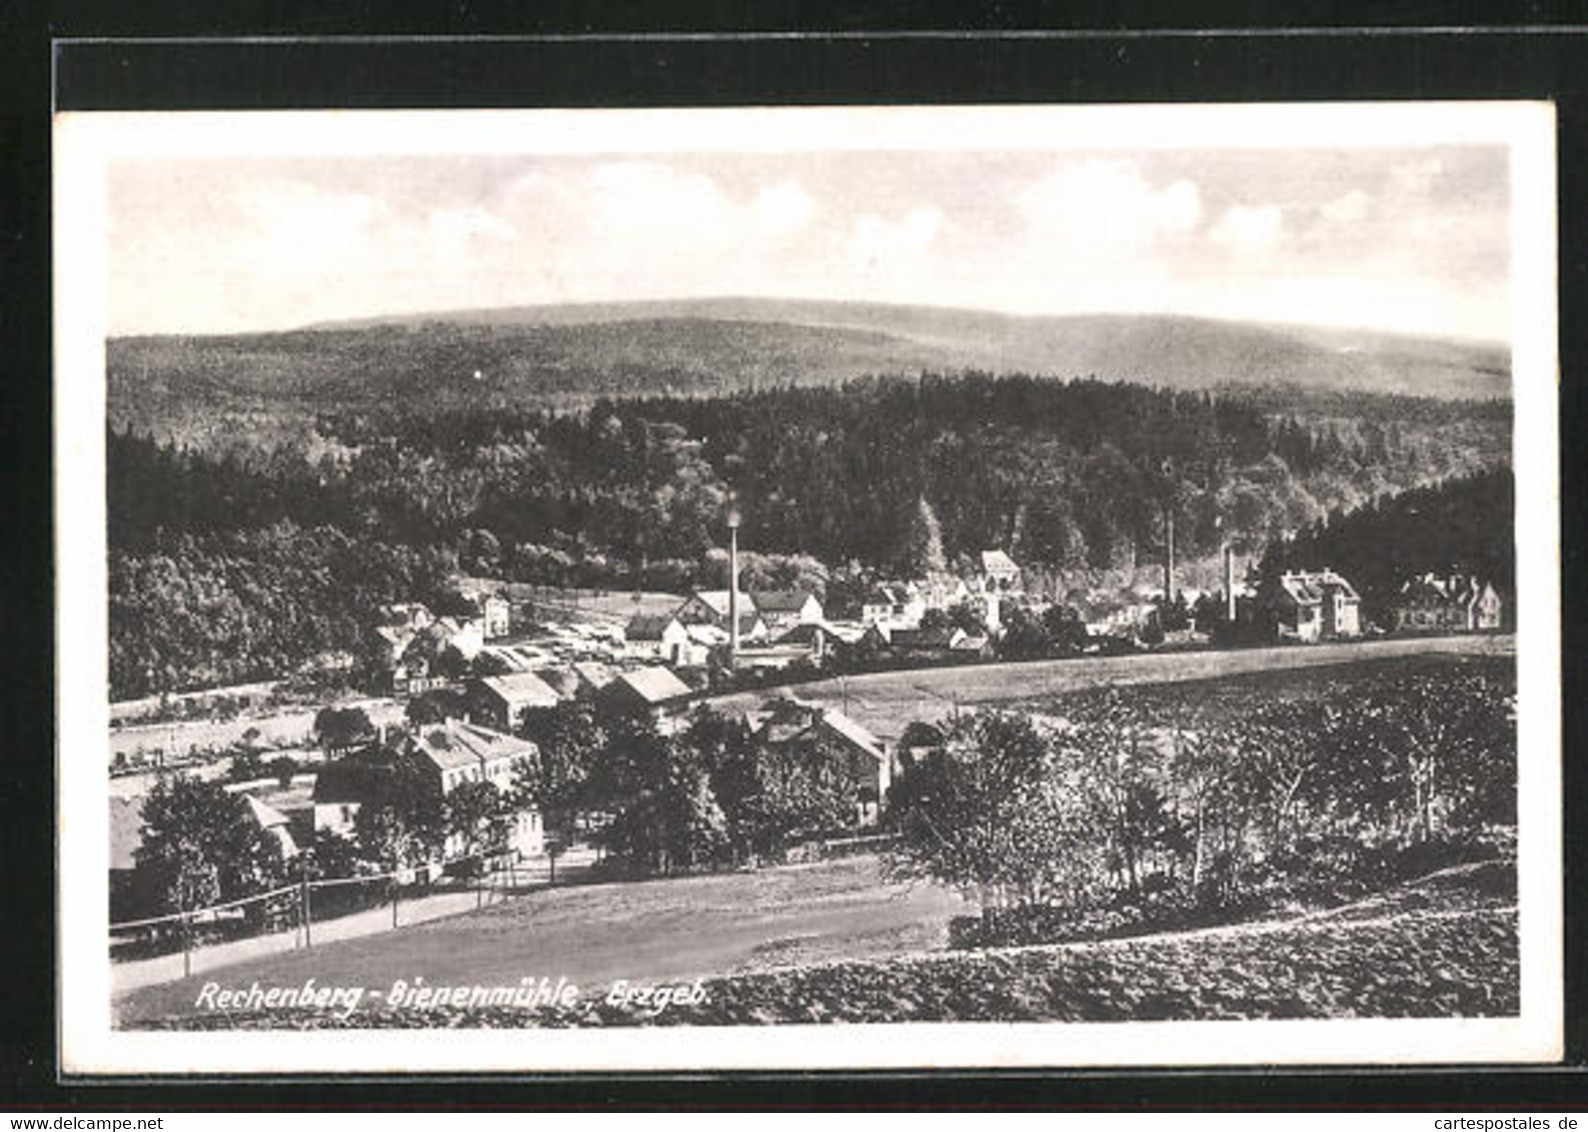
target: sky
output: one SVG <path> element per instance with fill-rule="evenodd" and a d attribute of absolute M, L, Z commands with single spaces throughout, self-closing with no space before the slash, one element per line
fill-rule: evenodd
<path fill-rule="evenodd" d="M 741 295 L 914 303 L 1034 314 L 1168 312 L 1242 320 L 1363 327 L 1473 339 L 1505 340 L 1510 332 L 1507 150 L 1495 145 L 1331 149 L 880 151 L 379 157 L 120 159 L 111 165 L 107 194 L 109 328 L 112 333 L 218 333 L 281 329 L 346 318 L 535 304 Z"/>

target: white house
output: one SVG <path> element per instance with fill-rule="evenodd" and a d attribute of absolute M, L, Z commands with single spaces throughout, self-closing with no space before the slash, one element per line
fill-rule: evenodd
<path fill-rule="evenodd" d="M 751 591 L 754 608 L 766 625 L 768 632 L 776 636 L 798 625 L 819 624 L 824 620 L 823 606 L 813 593 L 803 590 L 771 591 L 767 590 Z"/>
<path fill-rule="evenodd" d="M 672 664 L 683 664 L 690 649 L 690 632 L 677 616 L 637 614 L 628 623 L 625 629 L 626 652 L 629 656 Z"/>

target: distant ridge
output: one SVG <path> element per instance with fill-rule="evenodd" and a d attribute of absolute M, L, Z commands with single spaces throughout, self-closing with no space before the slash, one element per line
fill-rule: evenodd
<path fill-rule="evenodd" d="M 746 298 L 724 298 L 525 307 L 415 314 L 323 324 L 282 332 L 213 336 L 142 336 L 110 339 L 106 349 L 111 421 L 165 432 L 176 417 L 193 424 L 221 412 L 261 419 L 361 407 L 574 406 L 602 397 L 662 394 L 712 395 L 773 385 L 826 385 L 859 376 L 970 369 L 1124 381 L 1189 390 L 1235 385 L 1388 393 L 1438 398 L 1509 398 L 1511 361 L 1504 346 L 1361 331 L 1234 322 L 1170 315 L 1016 316 L 983 311 L 888 304 Z"/>
<path fill-rule="evenodd" d="M 1429 338 L 1380 331 L 1237 322 L 1177 315 L 1103 314 L 1047 316 L 901 304 L 737 297 L 507 307 L 393 316 L 316 325 L 317 330 L 433 325 L 570 327 L 625 322 L 715 321 L 848 329 L 886 334 L 926 349 L 947 351 L 973 366 L 1041 372 L 1066 377 L 1090 375 L 1174 386 L 1204 387 L 1226 383 L 1294 385 L 1442 397 L 1509 397 L 1510 356 L 1502 344 Z"/>

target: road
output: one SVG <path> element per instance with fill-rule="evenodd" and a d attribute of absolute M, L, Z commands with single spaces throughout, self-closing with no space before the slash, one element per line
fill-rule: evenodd
<path fill-rule="evenodd" d="M 1514 634 L 1408 638 L 1245 649 L 1142 653 L 1125 656 L 958 666 L 872 673 L 711 698 L 704 702 L 722 711 L 750 710 L 779 695 L 788 695 L 845 712 L 887 743 L 896 741 L 909 721 L 938 719 L 959 706 L 1026 700 L 1101 686 L 1170 683 L 1269 671 L 1359 663 L 1425 654 L 1476 655 L 1514 655 Z"/>
<path fill-rule="evenodd" d="M 839 957 L 864 958 L 940 949 L 946 944 L 948 919 L 974 911 L 957 893 L 933 885 L 888 883 L 875 856 L 863 856 L 752 872 L 551 889 L 532 893 L 481 910 L 357 939 L 334 942 L 226 966 L 181 981 L 146 987 L 116 997 L 114 1008 L 119 1024 L 193 1012 L 201 988 L 212 980 L 226 987 L 300 986 L 311 977 L 319 985 L 386 990 L 398 979 L 436 986 L 517 985 L 521 978 L 566 978 L 590 994 L 615 981 L 674 982 L 723 973 Z"/>

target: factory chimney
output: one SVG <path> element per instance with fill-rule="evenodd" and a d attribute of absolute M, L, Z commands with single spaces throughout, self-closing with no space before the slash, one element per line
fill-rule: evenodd
<path fill-rule="evenodd" d="M 1165 518 L 1165 551 L 1164 574 L 1164 591 L 1166 604 L 1173 604 L 1175 595 L 1174 590 L 1174 517 L 1172 511 L 1166 511 Z"/>
<path fill-rule="evenodd" d="M 1232 623 L 1236 620 L 1236 597 L 1234 585 L 1234 554 L 1232 546 L 1226 542 L 1223 549 L 1223 581 L 1225 597 L 1225 620 Z"/>
<path fill-rule="evenodd" d="M 736 669 L 740 645 L 740 631 L 738 601 L 739 577 L 737 550 L 737 532 L 741 518 L 737 503 L 732 502 L 727 516 L 730 533 L 730 545 L 728 593 L 729 645 L 729 669 Z"/>

